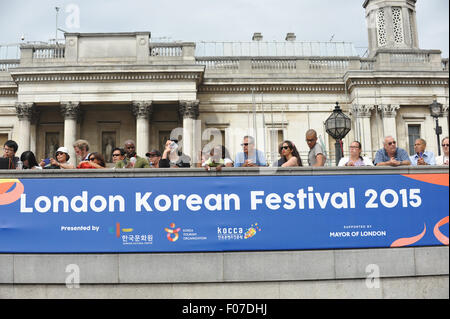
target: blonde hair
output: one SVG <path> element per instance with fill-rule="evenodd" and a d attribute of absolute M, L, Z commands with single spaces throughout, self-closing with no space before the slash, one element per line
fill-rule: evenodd
<path fill-rule="evenodd" d="M 85 140 L 81 139 L 79 139 L 73 143 L 73 147 L 76 147 L 80 149 L 81 150 L 89 151 L 89 142 Z"/>

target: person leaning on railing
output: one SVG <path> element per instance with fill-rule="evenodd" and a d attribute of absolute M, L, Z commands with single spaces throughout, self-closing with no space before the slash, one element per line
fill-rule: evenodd
<path fill-rule="evenodd" d="M 303 166 L 301 158 L 299 153 L 294 143 L 288 140 L 285 140 L 280 144 L 279 149 L 279 153 L 281 157 L 280 159 L 273 164 L 273 166 L 278 167 L 298 167 Z"/>
<path fill-rule="evenodd" d="M 69 163 L 69 161 L 70 157 L 68 153 L 68 149 L 65 147 L 59 147 L 55 153 L 55 158 L 50 158 L 48 163 L 44 160 L 41 160 L 40 164 L 39 164 L 42 168 L 47 169 L 73 169 L 76 167 L 75 166 Z"/>
<path fill-rule="evenodd" d="M 446 137 L 442 139 L 442 144 L 441 144 L 443 152 L 443 155 L 436 157 L 436 165 L 445 165 L 449 166 L 449 137 Z"/>
<path fill-rule="evenodd" d="M 370 158 L 361 156 L 362 148 L 362 144 L 358 141 L 354 141 L 350 144 L 349 149 L 349 155 L 348 157 L 344 157 L 339 161 L 338 166 L 374 166 Z"/>
<path fill-rule="evenodd" d="M 81 161 L 77 167 L 77 168 L 82 169 L 102 169 L 106 168 L 106 165 L 105 160 L 102 154 L 96 152 L 92 152 L 89 156 L 87 161 Z"/>
<path fill-rule="evenodd" d="M 423 138 L 419 138 L 415 140 L 414 148 L 415 154 L 411 155 L 410 157 L 411 165 L 415 166 L 420 165 L 436 165 L 435 157 L 434 156 L 433 152 L 424 150 L 426 149 L 426 142 Z"/>
<path fill-rule="evenodd" d="M 408 153 L 403 149 L 397 147 L 395 139 L 391 136 L 386 136 L 383 143 L 384 145 L 383 149 L 378 150 L 375 156 L 374 164 L 377 166 L 391 166 L 395 167 L 407 165 L 412 165 Z"/>

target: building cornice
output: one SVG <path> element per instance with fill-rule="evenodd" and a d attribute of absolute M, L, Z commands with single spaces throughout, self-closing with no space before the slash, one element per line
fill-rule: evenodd
<path fill-rule="evenodd" d="M 12 73 L 11 75 L 16 83 L 43 82 L 88 82 L 111 81 L 194 81 L 199 84 L 202 78 L 202 72 L 98 72 L 80 73 L 74 72 L 66 73 L 62 72 L 48 73 L 22 73 L 16 72 L 18 73 Z"/>
<path fill-rule="evenodd" d="M 261 92 L 282 93 L 324 93 L 328 92 L 337 93 L 345 93 L 345 88 L 343 83 L 341 84 L 280 84 L 272 83 L 270 84 L 224 84 L 202 85 L 199 86 L 199 93 L 214 93 L 231 94 L 242 93 L 244 94 Z"/>
<path fill-rule="evenodd" d="M 428 76 L 420 77 L 422 76 L 400 77 L 387 76 L 373 77 L 367 76 L 349 77 L 345 80 L 345 84 L 350 93 L 355 87 L 386 87 L 401 86 L 405 87 L 430 86 L 448 86 L 449 82 L 448 74 L 444 74 L 441 76 Z"/>

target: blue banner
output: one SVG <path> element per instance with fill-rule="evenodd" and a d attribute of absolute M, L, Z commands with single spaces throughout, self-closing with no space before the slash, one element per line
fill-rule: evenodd
<path fill-rule="evenodd" d="M 126 178 L 0 179 L 0 253 L 77 253 L 130 252 L 164 252 L 286 250 L 448 245 L 449 174 L 426 174 L 420 175 L 365 175 L 200 177 Z"/>

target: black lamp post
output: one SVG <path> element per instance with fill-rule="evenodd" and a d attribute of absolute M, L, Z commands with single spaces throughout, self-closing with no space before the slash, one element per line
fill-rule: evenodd
<path fill-rule="evenodd" d="M 343 113 L 337 101 L 335 108 L 333 112 L 325 122 L 326 132 L 333 137 L 336 141 L 335 145 L 336 159 L 336 167 L 343 155 L 341 149 L 341 143 L 342 139 L 346 136 L 351 129 L 351 119 Z"/>
<path fill-rule="evenodd" d="M 436 98 L 430 106 L 430 111 L 431 115 L 435 120 L 436 125 L 435 129 L 437 137 L 437 141 L 438 153 L 439 157 L 441 155 L 440 142 L 440 136 L 442 133 L 442 128 L 439 124 L 438 118 L 443 115 L 442 114 L 443 104 L 436 102 Z"/>

